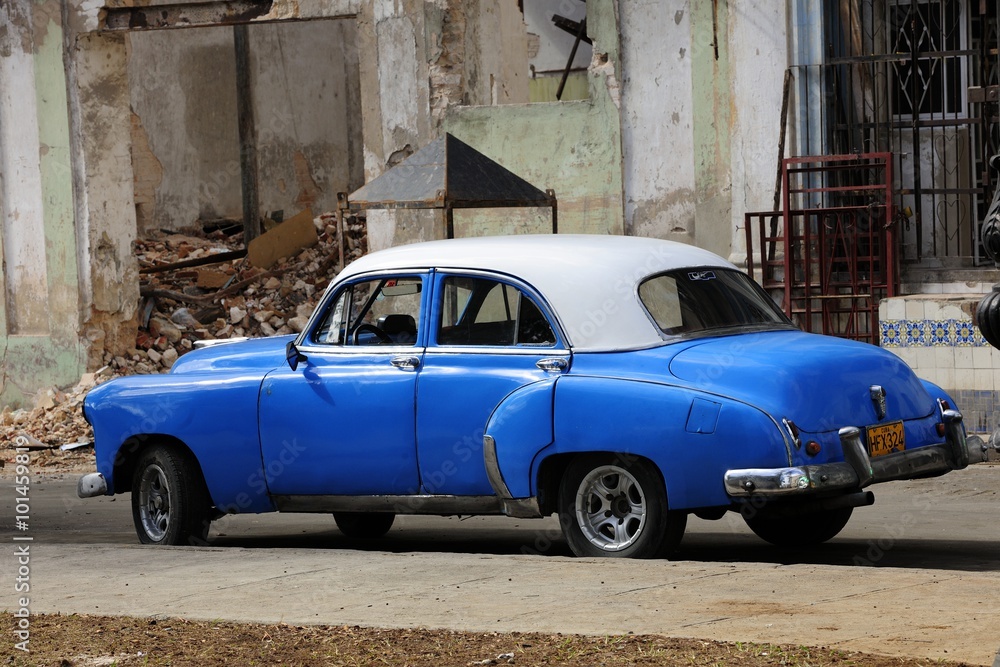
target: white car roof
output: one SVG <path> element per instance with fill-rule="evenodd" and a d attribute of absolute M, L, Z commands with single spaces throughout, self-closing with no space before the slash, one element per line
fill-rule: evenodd
<path fill-rule="evenodd" d="M 520 279 L 535 289 L 546 301 L 560 322 L 570 347 L 578 351 L 607 351 L 647 348 L 664 342 L 638 299 L 638 284 L 649 276 L 674 269 L 707 267 L 736 269 L 734 265 L 711 252 L 685 244 L 657 239 L 607 235 L 568 235 L 561 234 L 469 238 L 435 241 L 399 246 L 366 255 L 352 263 L 339 275 L 337 281 L 372 272 L 435 268 L 445 270 L 481 270 L 506 274 Z"/>

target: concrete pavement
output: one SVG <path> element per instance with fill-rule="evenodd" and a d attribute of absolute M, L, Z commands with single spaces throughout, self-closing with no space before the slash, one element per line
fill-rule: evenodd
<path fill-rule="evenodd" d="M 723 640 L 801 644 L 992 665 L 1000 644 L 1000 467 L 979 466 L 937 479 L 880 486 L 876 506 L 858 511 L 842 535 L 823 548 L 787 553 L 768 547 L 747 531 L 734 514 L 717 523 L 693 520 L 678 561 L 627 561 L 567 558 L 554 524 L 492 517 L 467 520 L 403 516 L 388 537 L 365 545 L 345 540 L 324 516 L 226 517 L 213 530 L 212 546 L 204 548 L 154 548 L 138 546 L 131 532 L 128 496 L 82 502 L 70 497 L 72 480 L 46 482 L 35 486 L 34 524 L 38 536 L 31 546 L 31 612 L 183 616 L 191 619 L 441 628 L 478 631 L 530 631 L 596 634 L 634 632 Z M 14 608 L 8 577 L 17 568 L 9 546 L 0 561 L 4 577 L 2 607 Z M 521 555 L 540 546 L 549 555 Z M 8 506 L 0 527 L 8 528 Z"/>

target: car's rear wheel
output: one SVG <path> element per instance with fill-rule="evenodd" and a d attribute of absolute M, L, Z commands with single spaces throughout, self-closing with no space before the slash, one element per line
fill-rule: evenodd
<path fill-rule="evenodd" d="M 333 516 L 339 530 L 347 537 L 368 539 L 381 537 L 389 531 L 394 522 L 395 513 L 369 512 L 335 512 Z"/>
<path fill-rule="evenodd" d="M 764 509 L 747 508 L 742 514 L 749 528 L 762 539 L 776 546 L 785 547 L 796 547 L 813 546 L 828 541 L 841 532 L 851 517 L 854 508 L 844 508 L 791 516 L 786 516 Z"/>
<path fill-rule="evenodd" d="M 570 549 L 580 557 L 658 558 L 670 555 L 680 543 L 686 524 L 686 513 L 669 510 L 664 483 L 658 471 L 651 463 L 642 460 L 626 461 L 612 455 L 589 455 L 576 458 L 570 463 L 560 484 L 559 497 L 559 515 Z"/>
<path fill-rule="evenodd" d="M 156 445 L 141 454 L 134 472 L 132 486 L 132 506 L 134 525 L 140 541 L 145 544 L 173 545 L 204 544 L 211 521 L 211 502 L 199 468 L 190 455 L 176 448 Z"/>

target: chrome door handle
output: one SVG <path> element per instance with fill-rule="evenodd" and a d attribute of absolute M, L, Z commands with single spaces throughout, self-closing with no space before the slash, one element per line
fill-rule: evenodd
<path fill-rule="evenodd" d="M 415 356 L 396 356 L 391 358 L 391 363 L 393 366 L 402 370 L 416 370 L 420 364 L 420 359 Z"/>
<path fill-rule="evenodd" d="M 568 361 L 564 358 L 548 358 L 542 359 L 536 362 L 536 365 L 539 369 L 547 371 L 556 371 L 560 372 L 565 370 L 568 366 Z"/>

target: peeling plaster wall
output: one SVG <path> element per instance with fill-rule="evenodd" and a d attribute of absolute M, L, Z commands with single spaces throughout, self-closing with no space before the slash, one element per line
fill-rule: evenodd
<path fill-rule="evenodd" d="M 87 366 L 95 369 L 115 355 L 125 354 L 134 347 L 138 293 L 138 266 L 133 251 L 136 227 L 130 147 L 129 91 L 125 68 L 126 55 L 124 35 L 70 34 L 67 46 L 71 148 L 77 234 L 77 255 L 80 269 L 82 333 L 87 347 Z"/>
<path fill-rule="evenodd" d="M 201 219 L 242 218 L 235 56 L 232 27 L 131 33 L 129 37 L 129 81 L 133 111 L 132 160 L 135 172 L 136 212 L 141 234 L 154 229 L 180 229 L 193 226 Z M 336 209 L 337 193 L 360 187 L 362 181 L 360 92 L 356 27 L 353 20 L 320 20 L 250 26 L 251 77 L 257 132 L 260 213 L 283 211 L 287 217 L 307 207 L 319 212 Z"/>
<path fill-rule="evenodd" d="M 711 2 L 677 5 L 648 0 L 621 0 L 620 7 L 624 78 L 622 111 L 626 227 L 630 233 L 688 242 L 741 261 L 744 255 L 742 226 L 745 211 L 770 210 L 777 159 L 776 150 L 779 128 L 782 78 L 787 60 L 785 7 L 781 5 L 753 6 L 719 0 L 714 11 Z"/>
<path fill-rule="evenodd" d="M 733 3 L 728 12 L 730 65 L 732 146 L 731 151 L 732 206 L 731 219 L 732 243 L 731 259 L 738 264 L 745 261 L 744 213 L 772 210 L 775 181 L 778 165 L 778 145 L 780 134 L 780 113 L 784 72 L 789 61 L 787 31 L 788 20 L 785 4 L 759 4 Z"/>
<path fill-rule="evenodd" d="M 133 117 L 132 139 L 137 213 L 140 233 L 159 228 L 175 229 L 193 226 L 201 219 L 242 218 L 234 47 L 231 27 L 133 33 L 129 35 L 129 76 Z M 258 25 L 250 27 L 251 75 L 256 120 L 261 213 L 282 210 L 288 216 L 308 207 L 318 212 L 336 208 L 336 193 L 359 187 L 363 180 L 360 98 L 356 24 L 351 20 L 318 20 L 283 24 Z"/>
<path fill-rule="evenodd" d="M 0 212 L 2 219 L 3 263 L 6 330 L 13 334 L 45 334 L 48 329 L 46 302 L 46 263 L 44 241 L 44 214 L 41 206 L 42 194 L 38 94 L 35 78 L 35 38 L 31 2 L 17 0 L 0 6 L 0 135 L 0 143 L 4 148 L 0 161 Z"/>
<path fill-rule="evenodd" d="M 528 102 L 529 91 L 527 29 L 523 16 L 514 1 L 498 2 L 494 0 L 477 0 L 467 3 L 467 24 L 465 37 L 466 67 L 467 105 L 492 105 Z"/>
<path fill-rule="evenodd" d="M 693 126 L 695 122 L 692 95 L 692 21 L 687 7 L 653 0 L 626 0 L 619 3 L 621 15 L 621 42 L 623 69 L 622 120 L 626 228 L 629 234 L 693 242 L 696 205 Z"/>
<path fill-rule="evenodd" d="M 594 41 L 594 58 L 589 73 L 590 99 L 586 101 L 560 102 L 489 107 L 456 107 L 449 112 L 444 129 L 540 188 L 554 188 L 558 200 L 559 230 L 566 233 L 624 234 L 622 194 L 619 63 L 617 13 L 611 3 L 592 4 L 588 5 L 588 33 Z M 549 231 L 548 209 L 531 210 L 513 209 L 498 210 L 470 209 L 456 214 L 456 235 L 510 234 Z"/>
<path fill-rule="evenodd" d="M 83 354 L 78 336 L 79 308 L 65 73 L 63 65 L 63 29 L 60 3 L 53 1 L 42 3 L 19 0 L 0 4 L 0 210 L 3 220 L 0 242 L 5 264 L 0 286 L 0 404 L 29 405 L 34 392 L 44 387 L 76 383 L 83 368 Z"/>
<path fill-rule="evenodd" d="M 130 100 L 132 112 L 132 159 L 135 181 L 137 216 L 140 235 L 159 228 L 174 229 L 193 226 L 199 218 L 242 217 L 234 49 L 231 28 L 220 27 L 190 30 L 137 32 L 127 35 Z"/>
<path fill-rule="evenodd" d="M 450 121 L 451 109 L 468 104 L 504 105 L 528 100 L 526 29 L 515 0 L 463 2 L 459 0 L 362 0 L 358 15 L 362 109 L 364 118 L 365 178 L 369 181 L 434 139 Z M 373 211 L 368 211 L 369 247 L 375 249 L 444 236 L 445 225 L 441 214 L 425 211 Z"/>
<path fill-rule="evenodd" d="M 356 189 L 364 183 L 360 98 L 360 88 L 356 22 L 352 20 L 318 20 L 308 22 L 254 26 L 249 31 L 252 57 L 255 112 L 258 138 L 259 194 L 261 205 L 268 210 L 284 210 L 286 217 L 307 207 L 317 212 L 335 210 L 337 193 Z"/>

